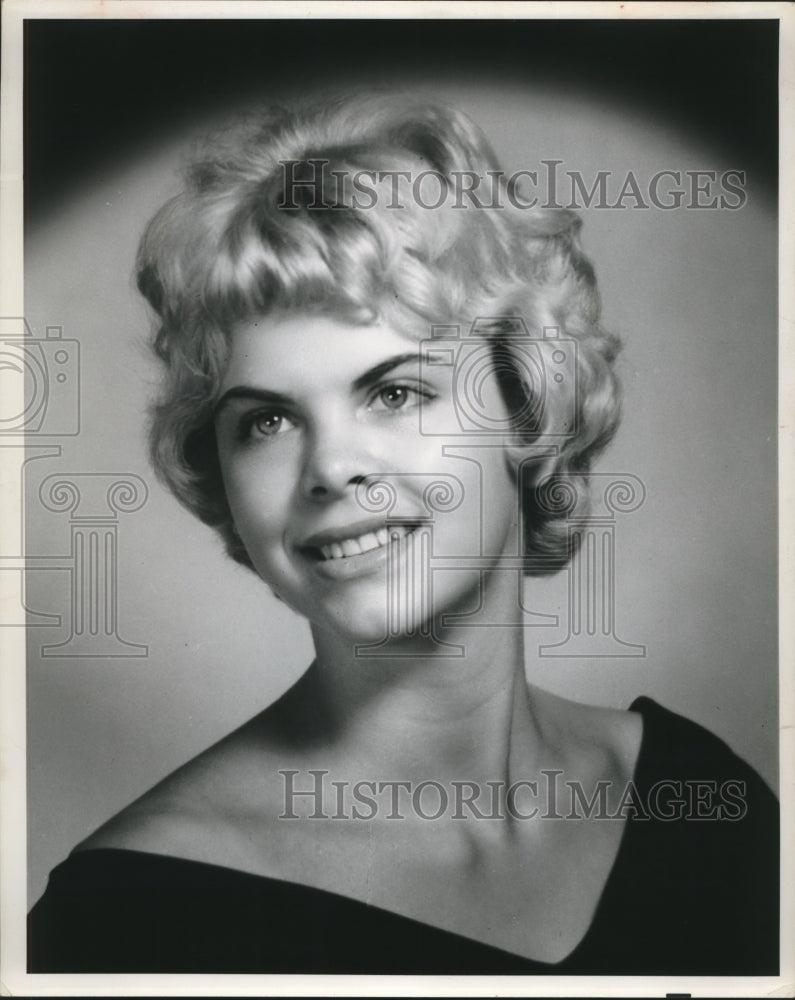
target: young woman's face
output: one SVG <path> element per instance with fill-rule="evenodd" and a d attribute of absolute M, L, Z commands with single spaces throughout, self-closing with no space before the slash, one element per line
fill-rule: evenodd
<path fill-rule="evenodd" d="M 217 440 L 225 487 L 235 527 L 259 575 L 291 606 L 317 625 L 364 643 L 411 630 L 432 616 L 478 606 L 488 567 L 503 556 L 519 553 L 519 504 L 515 474 L 499 440 L 463 438 L 454 401 L 453 365 L 420 366 L 421 341 L 382 324 L 361 325 L 328 316 L 290 313 L 242 322 L 234 329 L 216 417 Z M 506 418 L 505 407 L 497 391 L 481 399 L 496 420 Z"/>

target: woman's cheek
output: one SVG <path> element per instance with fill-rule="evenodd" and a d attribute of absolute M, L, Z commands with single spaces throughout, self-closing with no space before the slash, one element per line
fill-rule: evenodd
<path fill-rule="evenodd" d="M 294 493 L 294 462 L 284 459 L 276 463 L 262 448 L 253 448 L 233 457 L 228 463 L 222 463 L 222 474 L 230 506 L 237 507 L 248 517 L 258 519 L 266 513 L 271 517 L 278 516 L 281 510 L 288 510 Z"/>

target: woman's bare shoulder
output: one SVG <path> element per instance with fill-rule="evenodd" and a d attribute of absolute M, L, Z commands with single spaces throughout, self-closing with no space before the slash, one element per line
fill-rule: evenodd
<path fill-rule="evenodd" d="M 643 733 L 643 719 L 637 712 L 577 702 L 545 690 L 531 686 L 530 693 L 541 730 L 548 742 L 561 747 L 569 759 L 587 761 L 607 775 L 612 774 L 628 781 L 632 778 L 640 751 Z"/>
<path fill-rule="evenodd" d="M 295 750 L 280 741 L 280 711 L 274 705 L 185 763 L 114 816 L 76 846 L 75 851 L 103 848 L 114 848 L 163 854 L 211 863 L 251 868 L 249 844 L 252 830 L 258 831 L 257 843 L 266 844 L 277 817 L 282 786 L 280 772 L 295 763 Z"/>

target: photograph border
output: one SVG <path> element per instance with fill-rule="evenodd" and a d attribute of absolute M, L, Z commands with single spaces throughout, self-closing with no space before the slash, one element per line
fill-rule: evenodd
<path fill-rule="evenodd" d="M 792 514 L 795 498 L 795 285 L 784 278 L 795 273 L 795 182 L 795 84 L 789 68 L 795 61 L 795 7 L 785 3 L 502 3 L 498 2 L 390 3 L 330 2 L 312 0 L 299 6 L 288 2 L 221 0 L 4 0 L 2 11 L 2 77 L 0 81 L 0 255 L 0 316 L 24 316 L 23 235 L 23 116 L 22 27 L 25 19 L 48 18 L 169 19 L 173 18 L 264 19 L 275 18 L 406 19 L 441 18 L 674 19 L 778 19 L 780 24 L 779 295 L 779 697 L 781 834 L 782 942 L 795 941 L 795 651 L 792 610 L 795 588 Z M 626 977 L 338 976 L 57 975 L 25 973 L 26 854 L 26 740 L 25 629 L 0 628 L 0 733 L 3 760 L 0 841 L 0 922 L 0 991 L 8 996 L 98 995 L 314 995 L 565 996 L 689 994 L 707 996 L 795 995 L 795 950 L 783 946 L 779 977 Z M 17 481 L 0 473 L 2 514 L 0 526 L 20 516 L 22 502 Z"/>

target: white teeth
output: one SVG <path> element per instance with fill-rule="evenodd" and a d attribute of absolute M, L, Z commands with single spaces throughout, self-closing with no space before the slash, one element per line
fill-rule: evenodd
<path fill-rule="evenodd" d="M 367 533 L 359 538 L 358 541 L 361 551 L 365 552 L 379 547 L 379 543 L 378 539 L 374 533 Z"/>
<path fill-rule="evenodd" d="M 389 529 L 381 527 L 374 532 L 369 532 L 357 538 L 344 539 L 340 542 L 334 542 L 319 548 L 325 560 L 337 559 L 364 553 L 386 545 L 399 539 L 409 533 L 409 529 L 403 526 L 396 526 Z"/>

